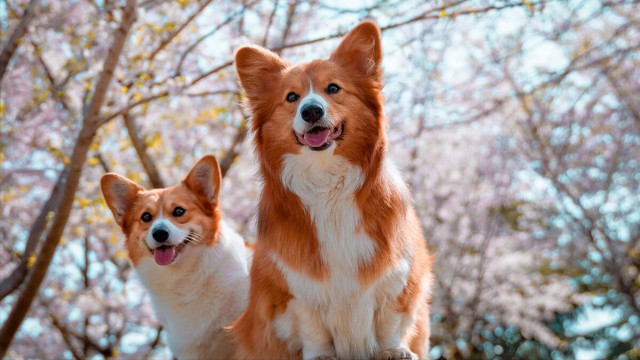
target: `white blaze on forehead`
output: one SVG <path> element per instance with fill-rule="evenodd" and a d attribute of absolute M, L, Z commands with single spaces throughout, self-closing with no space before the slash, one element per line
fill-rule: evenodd
<path fill-rule="evenodd" d="M 189 233 L 189 232 L 178 227 L 174 225 L 171 221 L 163 217 L 159 217 L 154 220 L 151 227 L 147 233 L 145 241 L 150 248 L 153 249 L 161 245 L 176 245 L 180 244 Z M 166 242 L 160 243 L 153 238 L 153 231 L 160 228 L 162 228 L 169 232 L 169 236 Z"/>
<path fill-rule="evenodd" d="M 297 133 L 302 134 L 309 130 L 313 127 L 317 125 L 324 126 L 330 126 L 330 122 L 328 118 L 328 102 L 324 98 L 324 97 L 318 94 L 313 91 L 313 85 L 310 81 L 309 93 L 305 97 L 300 100 L 296 113 L 293 124 L 294 129 Z M 302 109 L 305 105 L 312 102 L 315 102 L 320 104 L 324 109 L 325 111 L 325 116 L 323 117 L 323 121 L 316 124 L 312 124 L 303 120 L 301 115 Z"/>

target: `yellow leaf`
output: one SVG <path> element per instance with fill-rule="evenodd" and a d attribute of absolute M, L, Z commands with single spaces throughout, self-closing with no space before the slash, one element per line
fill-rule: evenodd
<path fill-rule="evenodd" d="M 5 190 L 5 194 L 4 192 L 0 197 L 0 203 L 5 203 L 11 201 L 12 201 L 21 197 L 21 194 L 17 191 L 11 191 L 15 189 L 10 189 L 12 190 Z"/>
<path fill-rule="evenodd" d="M 140 93 L 136 93 L 133 95 L 133 99 L 137 101 L 141 100 L 142 99 L 142 95 Z"/>
<path fill-rule="evenodd" d="M 142 115 L 146 115 L 147 112 L 149 107 L 149 103 L 147 102 L 148 103 L 144 103 L 141 112 Z"/>
<path fill-rule="evenodd" d="M 65 245 L 67 242 L 66 238 L 63 235 L 60 239 L 60 245 Z"/>
<path fill-rule="evenodd" d="M 182 158 L 180 154 L 178 153 L 176 153 L 173 158 L 173 162 L 174 166 L 178 166 L 182 164 Z"/>
<path fill-rule="evenodd" d="M 27 268 L 31 268 L 34 264 L 36 259 L 35 255 L 30 255 L 27 261 Z"/>
<path fill-rule="evenodd" d="M 157 148 L 162 142 L 162 140 L 161 136 L 157 133 L 155 133 L 148 142 L 147 144 L 148 148 L 153 149 Z"/>
<path fill-rule="evenodd" d="M 120 90 L 122 91 L 120 92 L 124 94 L 128 93 L 129 89 L 127 86 L 122 86 Z"/>
<path fill-rule="evenodd" d="M 103 197 L 98 197 L 98 204 L 99 204 L 101 208 L 106 210 L 107 208 L 106 202 Z"/>
<path fill-rule="evenodd" d="M 172 32 L 175 28 L 175 23 L 173 22 L 169 22 L 164 25 L 164 30 L 166 30 L 168 32 Z"/>
<path fill-rule="evenodd" d="M 92 83 L 88 81 L 87 81 L 85 85 L 85 90 L 91 90 L 92 88 Z"/>
<path fill-rule="evenodd" d="M 119 242 L 119 238 L 114 234 L 112 234 L 109 238 L 108 240 L 109 244 L 113 245 L 117 245 Z"/>
<path fill-rule="evenodd" d="M 444 10 L 441 10 L 438 16 L 439 18 L 443 18 L 448 16 L 447 12 L 445 11 L 447 10 L 442 9 Z"/>
<path fill-rule="evenodd" d="M 117 259 L 127 259 L 127 253 L 126 251 L 122 249 L 118 249 L 114 254 L 114 255 L 116 258 Z"/>
<path fill-rule="evenodd" d="M 83 198 L 77 198 L 76 201 L 81 209 L 83 209 L 90 205 L 90 200 Z"/>
<path fill-rule="evenodd" d="M 91 166 L 97 165 L 99 163 L 99 159 L 97 157 L 93 157 L 91 158 L 87 161 L 87 163 L 90 167 Z"/>
<path fill-rule="evenodd" d="M 139 173 L 140 172 L 134 171 L 129 171 L 127 175 L 128 178 L 134 182 L 138 184 L 142 182 L 142 178 Z"/>
<path fill-rule="evenodd" d="M 72 236 L 73 235 L 77 237 L 83 237 L 86 235 L 86 231 L 85 228 L 78 226 L 76 226 L 71 229 Z"/>
<path fill-rule="evenodd" d="M 0 102 L 0 117 L 4 117 L 5 110 L 5 106 L 4 103 Z"/>
<path fill-rule="evenodd" d="M 153 31 L 157 33 L 161 33 L 162 32 L 162 28 L 157 25 L 153 24 L 147 24 L 148 27 Z"/>

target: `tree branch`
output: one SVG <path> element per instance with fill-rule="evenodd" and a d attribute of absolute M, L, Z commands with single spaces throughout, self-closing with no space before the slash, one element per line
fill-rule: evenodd
<path fill-rule="evenodd" d="M 40 211 L 30 230 L 23 256 L 20 262 L 10 275 L 3 279 L 0 285 L 0 301 L 14 291 L 22 284 L 28 272 L 29 268 L 28 264 L 29 260 L 36 250 L 39 244 L 43 233 L 48 223 L 49 214 L 59 207 L 62 196 L 62 189 L 64 185 L 67 173 L 67 168 L 60 174 L 56 183 L 53 188 L 49 198 Z"/>
<path fill-rule="evenodd" d="M 34 264 L 32 272 L 28 278 L 23 290 L 16 300 L 0 332 L 0 357 L 4 357 L 17 331 L 24 319 L 43 281 L 68 220 L 84 165 L 86 161 L 90 146 L 100 125 L 98 116 L 123 48 L 132 25 L 136 18 L 136 0 L 127 0 L 126 5 L 122 10 L 122 18 L 120 26 L 116 32 L 91 102 L 85 113 L 85 118 L 72 153 L 71 160 L 67 166 L 68 174 L 64 180 L 58 180 L 64 183 L 61 196 L 60 205 L 54 217 L 53 222 Z"/>
<path fill-rule="evenodd" d="M 189 24 L 210 4 L 212 0 L 206 0 L 198 9 L 183 22 L 181 26 L 168 36 L 168 37 L 161 41 L 160 45 L 150 54 L 149 59 L 150 62 L 154 60 L 158 53 L 161 51 Z"/>
<path fill-rule="evenodd" d="M 221 175 L 224 178 L 228 171 L 239 155 L 240 151 L 240 147 L 246 137 L 248 130 L 248 119 L 244 117 L 239 127 L 232 143 L 228 150 L 225 152 L 225 156 L 220 160 Z"/>
<path fill-rule="evenodd" d="M 125 124 L 131 141 L 142 164 L 148 176 L 151 183 L 154 188 L 165 188 L 165 183 L 161 177 L 156 165 L 152 158 L 151 158 L 147 152 L 147 147 L 143 140 L 139 135 L 139 131 L 135 123 L 135 119 L 130 116 L 129 113 L 123 113 L 123 119 Z"/>
<path fill-rule="evenodd" d="M 8 41 L 4 46 L 0 55 L 0 81 L 1 81 L 8 67 L 8 65 L 15 52 L 20 44 L 21 40 L 26 33 L 29 25 L 39 5 L 39 0 L 31 0 L 25 9 L 19 22 Z"/>

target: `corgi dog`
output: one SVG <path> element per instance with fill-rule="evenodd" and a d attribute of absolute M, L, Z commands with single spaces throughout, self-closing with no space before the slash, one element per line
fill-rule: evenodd
<path fill-rule="evenodd" d="M 218 204 L 221 177 L 219 165 L 215 157 L 206 155 L 193 168 L 180 184 L 162 189 L 146 190 L 137 184 L 118 174 L 110 173 L 101 178 L 101 188 L 107 204 L 126 237 L 125 244 L 130 261 L 142 283 L 149 292 L 153 309 L 166 331 L 169 348 L 177 359 L 198 359 L 231 358 L 235 352 L 235 347 L 226 327 L 237 318 L 246 307 L 248 294 L 251 253 L 240 236 L 221 220 Z"/>
<path fill-rule="evenodd" d="M 317 60 L 293 66 L 262 47 L 244 46 L 236 51 L 235 62 L 239 81 L 245 95 L 245 107 L 250 114 L 255 148 L 263 184 L 258 213 L 258 234 L 250 276 L 249 302 L 247 308 L 230 329 L 238 345 L 238 358 L 266 358 L 411 359 L 429 357 L 429 306 L 432 277 L 432 261 L 407 187 L 387 155 L 386 123 L 381 92 L 383 85 L 381 35 L 376 23 L 364 22 L 349 32 L 327 60 Z"/>

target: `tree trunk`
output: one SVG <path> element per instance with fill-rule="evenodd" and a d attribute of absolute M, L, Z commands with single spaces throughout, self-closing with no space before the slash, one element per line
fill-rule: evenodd
<path fill-rule="evenodd" d="M 86 111 L 82 127 L 77 139 L 70 161 L 67 166 L 68 172 L 63 187 L 62 199 L 54 217 L 53 222 L 37 256 L 31 272 L 22 291 L 16 300 L 12 309 L 0 332 L 0 358 L 4 358 L 9 346 L 26 315 L 48 270 L 51 261 L 59 243 L 69 217 L 84 165 L 87 159 L 90 146 L 101 123 L 99 114 L 115 69 L 129 32 L 136 18 L 136 0 L 128 0 L 123 10 L 122 23 L 116 32 L 90 104 Z M 63 171 L 61 177 L 67 172 Z"/>

